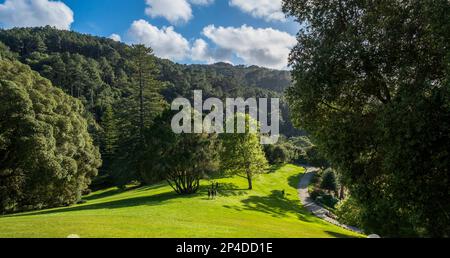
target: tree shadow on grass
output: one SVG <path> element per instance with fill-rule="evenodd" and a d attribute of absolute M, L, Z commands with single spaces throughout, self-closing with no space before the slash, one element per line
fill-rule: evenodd
<path fill-rule="evenodd" d="M 218 197 L 230 197 L 243 196 L 248 194 L 248 189 L 240 189 L 236 184 L 232 183 L 220 183 L 219 186 L 218 193 Z M 198 195 L 204 196 L 203 200 L 209 200 L 208 195 L 208 190 L 212 188 L 212 186 L 210 185 L 202 185 L 198 191 Z"/>
<path fill-rule="evenodd" d="M 337 238 L 356 238 L 358 237 L 343 234 L 335 232 L 327 231 L 324 232 L 332 237 Z"/>
<path fill-rule="evenodd" d="M 285 166 L 285 164 L 275 164 L 277 165 L 273 165 L 269 168 L 268 173 L 269 174 L 277 172 L 277 171 Z"/>
<path fill-rule="evenodd" d="M 271 192 L 271 194 L 267 196 L 252 196 L 242 201 L 244 208 L 227 205 L 223 207 L 227 208 L 234 209 L 238 211 L 248 210 L 249 211 L 256 211 L 268 214 L 274 217 L 278 218 L 282 218 L 287 217 L 290 215 L 296 215 L 300 220 L 308 222 L 312 222 L 312 216 L 305 209 L 300 206 L 300 202 L 296 200 L 291 200 L 283 197 L 281 191 L 275 191 L 277 190 Z"/>
<path fill-rule="evenodd" d="M 95 193 L 88 196 L 84 196 L 82 199 L 82 200 L 89 201 L 97 200 L 98 199 L 110 197 L 115 195 L 123 193 L 129 191 L 128 189 L 121 189 L 118 188 L 114 189 L 110 189 L 104 192 L 97 194 Z"/>
<path fill-rule="evenodd" d="M 297 174 L 299 175 L 295 175 L 288 178 L 288 182 L 289 186 L 295 189 L 299 189 L 298 188 L 300 181 L 301 176 L 302 178 L 302 174 Z"/>
<path fill-rule="evenodd" d="M 64 208 L 60 208 L 49 210 L 30 212 L 31 213 L 15 214 L 3 217 L 22 217 L 27 216 L 46 215 L 50 214 L 71 212 L 84 211 L 94 210 L 111 209 L 117 209 L 129 207 L 146 206 L 154 206 L 159 205 L 167 201 L 172 200 L 188 198 L 194 197 L 196 195 L 179 195 L 172 191 L 150 196 L 144 196 L 132 198 L 128 198 L 121 200 L 117 200 L 113 201 L 94 204 L 87 204 Z M 112 190 L 113 192 L 116 190 Z"/>
<path fill-rule="evenodd" d="M 119 194 L 131 191 L 135 191 L 136 193 L 141 192 L 152 190 L 155 190 L 163 187 L 166 185 L 163 183 L 162 183 L 150 186 L 136 186 L 128 187 L 127 189 L 113 188 L 112 188 L 101 193 L 95 193 L 95 192 L 87 196 L 84 196 L 82 199 L 86 201 L 92 201 L 105 198 L 111 197 L 116 195 Z"/>

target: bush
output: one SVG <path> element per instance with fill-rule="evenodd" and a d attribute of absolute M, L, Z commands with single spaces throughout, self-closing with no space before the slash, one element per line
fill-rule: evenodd
<path fill-rule="evenodd" d="M 310 196 L 312 200 L 313 200 L 320 205 L 325 207 L 326 208 L 335 209 L 336 206 L 339 202 L 339 200 L 331 195 L 320 189 L 316 189 L 310 193 Z"/>
<path fill-rule="evenodd" d="M 326 207 L 327 208 L 335 209 L 336 206 L 339 202 L 340 201 L 331 195 L 327 194 L 326 194 L 319 197 L 318 196 L 317 203 L 318 201 L 321 205 Z"/>
<path fill-rule="evenodd" d="M 349 197 L 343 201 L 339 203 L 339 204 L 336 208 L 335 214 L 338 216 L 338 220 L 343 223 L 349 225 L 358 227 L 362 227 L 361 219 L 362 217 L 362 213 L 361 209 L 353 198 Z"/>
<path fill-rule="evenodd" d="M 282 137 L 281 137 L 277 145 L 265 145 L 264 150 L 266 158 L 270 164 L 274 165 L 279 164 L 284 164 L 292 162 L 297 162 L 302 155 L 303 152 L 301 148 L 289 141 Z"/>
<path fill-rule="evenodd" d="M 317 201 L 318 198 L 327 194 L 323 191 L 318 189 L 316 189 L 310 193 L 310 196 L 312 200 Z"/>
<path fill-rule="evenodd" d="M 320 188 L 326 190 L 333 192 L 336 192 L 337 190 L 337 183 L 336 176 L 335 172 L 331 169 L 327 169 L 324 173 L 322 177 L 322 180 L 320 184 Z"/>

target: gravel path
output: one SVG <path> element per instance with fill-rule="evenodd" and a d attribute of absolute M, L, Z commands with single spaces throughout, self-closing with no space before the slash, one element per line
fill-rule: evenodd
<path fill-rule="evenodd" d="M 313 178 L 315 173 L 320 169 L 312 167 L 305 167 L 307 170 L 305 174 L 301 178 L 298 188 L 299 197 L 301 201 L 305 208 L 311 212 L 316 216 L 328 222 L 348 230 L 359 233 L 364 234 L 361 230 L 355 227 L 348 226 L 340 223 L 336 220 L 330 217 L 329 216 L 330 212 L 324 208 L 318 205 L 314 202 L 310 196 L 308 188 Z"/>

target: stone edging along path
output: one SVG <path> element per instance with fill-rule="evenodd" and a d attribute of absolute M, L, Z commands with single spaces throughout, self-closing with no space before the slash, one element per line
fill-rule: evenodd
<path fill-rule="evenodd" d="M 358 233 L 363 234 L 363 231 L 355 227 L 345 225 L 332 218 L 329 216 L 330 212 L 324 208 L 315 203 L 310 196 L 309 191 L 309 186 L 314 175 L 319 169 L 311 167 L 305 167 L 306 171 L 304 175 L 302 175 L 298 188 L 299 197 L 301 201 L 305 208 L 316 216 L 330 223 L 348 230 Z"/>

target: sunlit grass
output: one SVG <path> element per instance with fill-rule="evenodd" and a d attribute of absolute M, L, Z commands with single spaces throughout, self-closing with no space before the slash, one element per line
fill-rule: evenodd
<path fill-rule="evenodd" d="M 286 165 L 271 173 L 256 177 L 253 191 L 244 190 L 247 186 L 245 178 L 230 178 L 219 180 L 221 187 L 220 196 L 214 200 L 209 200 L 207 194 L 208 181 L 204 181 L 202 190 L 198 194 L 191 196 L 177 196 L 166 183 L 125 191 L 115 188 L 99 191 L 85 197 L 86 203 L 70 207 L 0 217 L 0 237 L 66 237 L 71 234 L 76 234 L 82 237 L 165 237 L 187 238 L 236 237 L 251 238 L 334 237 L 358 237 L 358 235 L 319 220 L 304 210 L 299 201 L 296 188 L 300 175 L 304 172 L 302 168 L 291 165 Z M 281 196 L 283 189 L 286 193 L 285 197 Z"/>

